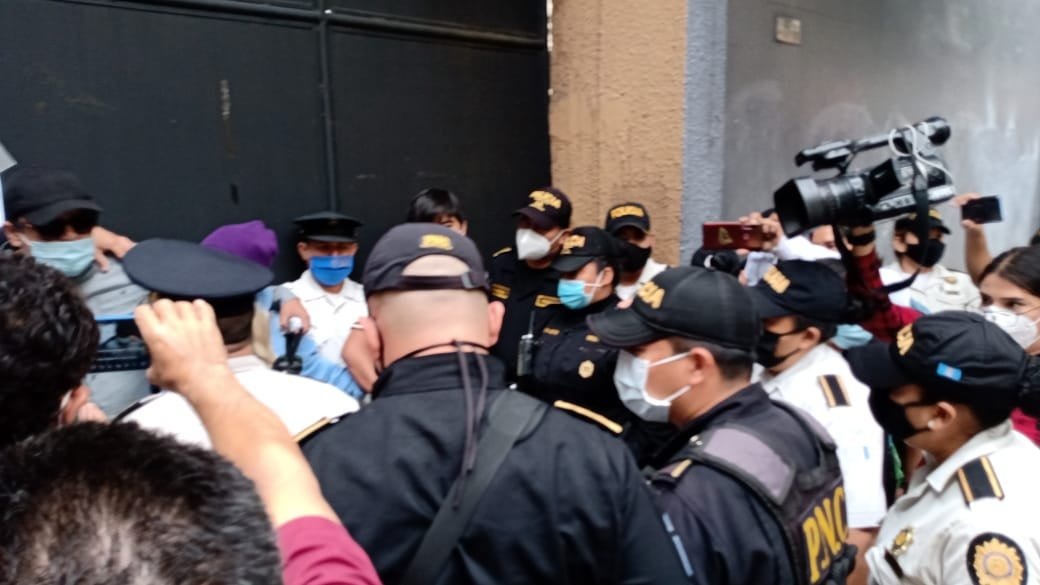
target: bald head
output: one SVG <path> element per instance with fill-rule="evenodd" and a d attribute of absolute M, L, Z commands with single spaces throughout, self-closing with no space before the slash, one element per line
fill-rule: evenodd
<path fill-rule="evenodd" d="M 496 343 L 503 311 L 500 303 L 489 303 L 483 290 L 439 290 L 385 291 L 369 296 L 368 301 L 371 316 L 375 321 L 381 338 L 383 361 L 388 364 L 415 350 L 440 343 L 446 344 L 458 340 L 488 347 Z M 402 273 L 407 276 L 459 276 L 470 269 L 465 263 L 453 257 L 441 255 L 430 255 L 418 259 L 407 266 Z M 433 349 L 429 353 L 452 351 L 450 347 Z"/>

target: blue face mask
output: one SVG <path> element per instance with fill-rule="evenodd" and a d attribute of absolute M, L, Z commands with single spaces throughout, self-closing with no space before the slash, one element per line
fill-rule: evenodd
<path fill-rule="evenodd" d="M 30 252 L 34 259 L 40 263 L 51 267 L 72 278 L 78 277 L 86 272 L 93 263 L 95 251 L 94 240 L 90 237 L 76 240 L 42 242 L 23 238 L 24 242 L 29 246 Z"/>
<path fill-rule="evenodd" d="M 557 293 L 561 303 L 569 309 L 576 310 L 587 307 L 591 304 L 594 294 L 592 291 L 586 293 L 586 288 L 594 289 L 601 286 L 600 279 L 603 273 L 601 272 L 594 284 L 588 284 L 581 280 L 573 279 L 561 279 L 558 283 Z"/>
<path fill-rule="evenodd" d="M 354 256 L 340 255 L 334 256 L 318 256 L 311 258 L 309 265 L 311 273 L 314 278 L 319 284 L 330 287 L 340 285 L 348 278 L 352 271 L 354 264 Z"/>
<path fill-rule="evenodd" d="M 859 325 L 849 324 L 842 324 L 837 327 L 837 334 L 830 340 L 833 344 L 844 350 L 865 345 L 869 343 L 873 338 L 872 334 Z"/>

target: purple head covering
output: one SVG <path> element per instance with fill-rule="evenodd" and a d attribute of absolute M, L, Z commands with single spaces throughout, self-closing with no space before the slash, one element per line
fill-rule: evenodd
<path fill-rule="evenodd" d="M 254 220 L 249 222 L 237 224 L 231 224 L 219 227 L 203 239 L 201 245 L 223 251 L 254 262 L 268 268 L 272 266 L 278 250 L 276 234 L 260 220 Z"/>

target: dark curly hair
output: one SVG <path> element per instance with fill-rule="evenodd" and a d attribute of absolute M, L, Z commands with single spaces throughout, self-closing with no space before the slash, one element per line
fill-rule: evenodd
<path fill-rule="evenodd" d="M 99 333 L 94 317 L 74 284 L 58 271 L 35 262 L 31 257 L 14 254 L 0 254 L 0 379 L 0 447 L 45 430 L 56 422 L 62 397 L 81 383 L 97 351 Z"/>
<path fill-rule="evenodd" d="M 150 433 L 131 423 L 80 423 L 39 434 L 0 452 L 0 582 L 31 584 L 75 583 L 79 585 L 270 585 L 281 584 L 281 567 L 272 529 L 252 483 L 228 461 L 211 451 L 179 443 L 173 438 Z"/>

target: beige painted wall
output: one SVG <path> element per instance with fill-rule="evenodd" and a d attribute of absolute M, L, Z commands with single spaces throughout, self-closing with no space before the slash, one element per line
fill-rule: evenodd
<path fill-rule="evenodd" d="M 574 225 L 602 224 L 607 208 L 625 200 L 639 200 L 648 206 L 657 240 L 654 257 L 669 264 L 678 261 L 682 184 L 684 74 L 687 0 L 653 0 L 645 3 L 619 0 L 555 0 L 553 12 L 553 47 L 551 58 L 550 132 L 553 182 L 571 197 L 575 208 Z"/>

